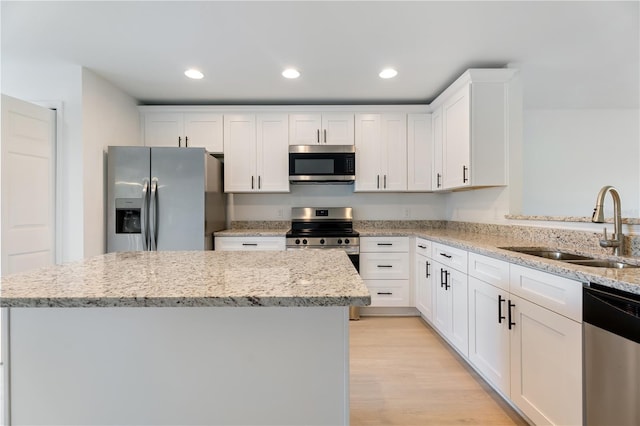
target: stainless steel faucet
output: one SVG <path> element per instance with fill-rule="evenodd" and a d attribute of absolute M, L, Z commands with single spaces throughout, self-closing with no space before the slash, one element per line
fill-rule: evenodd
<path fill-rule="evenodd" d="M 597 196 L 596 206 L 593 213 L 592 222 L 597 223 L 604 223 L 604 200 L 607 193 L 611 193 L 614 205 L 614 226 L 615 232 L 612 239 L 607 239 L 607 231 L 605 226 L 604 230 L 604 238 L 599 240 L 600 247 L 613 247 L 613 254 L 617 256 L 623 254 L 624 238 L 622 231 L 621 206 L 619 192 L 612 186 L 604 186 L 600 191 Z"/>

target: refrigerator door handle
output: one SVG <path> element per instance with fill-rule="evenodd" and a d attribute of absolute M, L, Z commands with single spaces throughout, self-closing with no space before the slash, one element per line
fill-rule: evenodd
<path fill-rule="evenodd" d="M 140 223 L 141 223 L 141 227 L 142 247 L 143 251 L 147 251 L 148 249 L 149 238 L 148 219 L 149 187 L 149 183 L 147 179 L 144 179 L 143 183 L 142 196 L 142 203 Z"/>
<path fill-rule="evenodd" d="M 149 237 L 150 243 L 150 251 L 157 251 L 157 189 L 158 179 L 154 177 L 151 184 L 151 191 L 149 207 L 149 227 L 150 233 Z"/>

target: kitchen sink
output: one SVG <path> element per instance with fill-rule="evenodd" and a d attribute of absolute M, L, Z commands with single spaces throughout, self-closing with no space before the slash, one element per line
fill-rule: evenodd
<path fill-rule="evenodd" d="M 627 263 L 610 260 L 594 258 L 595 257 L 589 256 L 579 255 L 551 248 L 535 247 L 498 247 L 502 249 L 530 255 L 559 261 L 571 264 L 591 267 L 620 269 L 627 268 L 638 268 L 640 265 L 629 264 Z"/>

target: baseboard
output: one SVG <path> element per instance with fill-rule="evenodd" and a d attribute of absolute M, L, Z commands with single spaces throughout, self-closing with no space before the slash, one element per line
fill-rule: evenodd
<path fill-rule="evenodd" d="M 363 316 L 420 316 L 419 311 L 414 307 L 360 307 L 360 315 Z"/>

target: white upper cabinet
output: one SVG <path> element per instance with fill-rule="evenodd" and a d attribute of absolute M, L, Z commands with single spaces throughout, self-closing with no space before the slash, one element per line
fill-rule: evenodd
<path fill-rule="evenodd" d="M 434 143 L 434 181 L 432 185 L 434 190 L 448 190 L 471 187 L 503 186 L 508 184 L 508 164 L 507 160 L 509 137 L 508 133 L 511 110 L 508 93 L 509 83 L 516 71 L 509 69 L 473 69 L 466 72 L 448 88 L 432 103 L 433 111 L 432 120 Z"/>
<path fill-rule="evenodd" d="M 431 191 L 432 187 L 432 164 L 433 154 L 432 131 L 432 121 L 431 114 L 408 114 L 407 119 L 407 190 L 419 192 Z"/>
<path fill-rule="evenodd" d="M 145 146 L 195 147 L 201 147 L 212 153 L 223 153 L 223 114 L 211 113 L 186 113 L 173 111 L 163 112 L 144 112 L 142 115 L 144 123 L 144 132 L 143 139 Z"/>
<path fill-rule="evenodd" d="M 354 191 L 407 191 L 407 114 L 357 114 L 356 119 L 356 129 L 355 133 L 356 147 L 356 179 Z"/>
<path fill-rule="evenodd" d="M 354 145 L 354 113 L 326 113 L 324 114 L 293 114 L 289 116 L 289 145 L 314 145 L 318 144 L 337 145 Z"/>
<path fill-rule="evenodd" d="M 284 114 L 237 114 L 235 115 L 226 115 L 224 121 L 225 148 L 224 152 L 225 162 L 224 172 L 225 176 L 225 192 L 289 192 L 288 169 L 288 116 Z"/>

